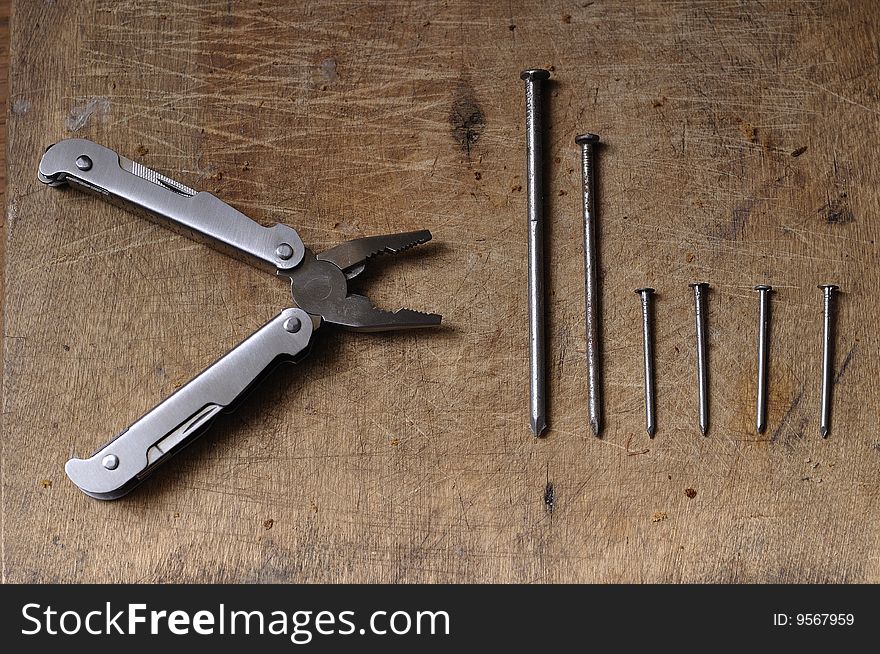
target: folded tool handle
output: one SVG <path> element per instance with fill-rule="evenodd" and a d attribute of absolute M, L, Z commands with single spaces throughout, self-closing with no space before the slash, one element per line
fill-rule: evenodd
<path fill-rule="evenodd" d="M 301 309 L 291 308 L 285 310 L 145 415 L 87 459 L 70 459 L 64 467 L 68 476 L 84 493 L 98 499 L 115 499 L 129 492 L 156 467 L 204 432 L 211 421 L 219 412 L 231 409 L 236 401 L 278 362 L 295 358 L 308 348 L 314 328 L 311 317 Z"/>
<path fill-rule="evenodd" d="M 71 183 L 117 199 L 146 211 L 149 215 L 198 240 L 202 240 L 227 253 L 238 254 L 267 270 L 291 270 L 303 260 L 304 245 L 294 228 L 281 224 L 265 228 L 210 193 L 196 191 L 94 142 L 84 139 L 69 139 L 57 143 L 47 149 L 40 163 L 38 176 L 42 182 L 54 186 Z"/>

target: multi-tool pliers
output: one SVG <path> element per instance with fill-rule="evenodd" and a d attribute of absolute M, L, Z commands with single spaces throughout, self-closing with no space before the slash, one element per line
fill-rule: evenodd
<path fill-rule="evenodd" d="M 129 492 L 159 465 L 203 433 L 218 413 L 233 409 L 239 399 L 280 361 L 295 361 L 306 354 L 315 331 L 325 322 L 355 331 L 382 331 L 437 326 L 442 316 L 403 309 L 392 313 L 375 308 L 365 296 L 349 293 L 347 282 L 363 272 L 366 261 L 377 254 L 398 252 L 432 239 L 428 230 L 354 239 L 317 254 L 306 248 L 294 228 L 281 224 L 265 228 L 208 192 L 198 192 L 90 140 L 69 139 L 48 147 L 39 165 L 39 180 L 51 186 L 73 185 L 119 201 L 193 237 L 290 280 L 293 304 L 86 459 L 71 458 L 64 467 L 68 476 L 84 493 L 99 499 L 115 499 Z"/>

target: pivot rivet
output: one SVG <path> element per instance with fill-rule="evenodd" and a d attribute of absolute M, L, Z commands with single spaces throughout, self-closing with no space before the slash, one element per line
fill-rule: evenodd
<path fill-rule="evenodd" d="M 291 317 L 284 322 L 283 326 L 286 331 L 290 333 L 295 333 L 299 331 L 301 327 L 301 321 L 295 317 Z"/>
<path fill-rule="evenodd" d="M 293 255 L 293 249 L 290 245 L 286 243 L 282 243 L 276 248 L 275 253 L 278 258 L 282 260 L 289 260 Z"/>

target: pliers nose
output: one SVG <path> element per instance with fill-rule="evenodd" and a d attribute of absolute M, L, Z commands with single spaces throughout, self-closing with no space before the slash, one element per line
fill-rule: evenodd
<path fill-rule="evenodd" d="M 368 260 L 381 254 L 397 253 L 431 240 L 431 234 L 427 229 L 412 232 L 400 233 L 355 239 L 341 244 L 317 255 L 307 251 L 303 263 L 293 271 L 280 273 L 291 277 L 291 294 L 296 305 L 310 314 L 320 317 L 323 321 L 354 331 L 371 332 L 431 327 L 441 324 L 441 315 L 403 308 L 393 312 L 377 309 L 366 296 L 348 293 L 348 282 L 362 272 Z"/>
<path fill-rule="evenodd" d="M 432 236 L 429 230 L 414 231 L 354 239 L 338 245 L 317 255 L 316 259 L 332 262 L 344 272 L 348 280 L 352 279 L 362 272 L 366 261 L 375 256 L 385 253 L 395 254 L 427 242 L 431 240 Z"/>

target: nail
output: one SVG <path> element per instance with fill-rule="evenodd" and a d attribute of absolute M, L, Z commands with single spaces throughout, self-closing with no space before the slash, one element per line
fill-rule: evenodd
<path fill-rule="evenodd" d="M 652 300 L 654 292 L 654 288 L 641 288 L 634 291 L 641 296 L 642 308 L 643 341 L 644 379 L 645 407 L 645 420 L 646 428 L 649 438 L 653 438 L 656 430 L 654 370 L 653 335 L 652 318 Z"/>
<path fill-rule="evenodd" d="M 699 408 L 699 424 L 701 433 L 705 436 L 708 434 L 709 422 L 708 388 L 708 374 L 706 322 L 706 297 L 709 287 L 708 283 L 693 283 L 689 285 L 693 290 L 694 294 L 697 350 Z"/>
<path fill-rule="evenodd" d="M 528 286 L 530 373 L 530 426 L 535 437 L 540 436 L 546 428 L 544 302 L 543 207 L 542 151 L 543 121 L 542 82 L 550 77 L 549 71 L 538 69 L 522 71 L 521 77 L 525 82 L 526 116 L 527 193 L 528 205 Z"/>
<path fill-rule="evenodd" d="M 766 430 L 767 410 L 767 395 L 768 361 L 769 348 L 768 339 L 770 315 L 770 294 L 773 288 L 768 285 L 759 285 L 754 288 L 759 294 L 757 354 L 758 359 L 757 376 L 756 428 L 758 433 L 762 433 Z"/>
<path fill-rule="evenodd" d="M 589 417 L 594 436 L 599 437 L 601 426 L 601 397 L 599 363 L 600 352 L 598 307 L 599 303 L 595 214 L 595 170 L 594 147 L 599 141 L 599 136 L 594 134 L 583 134 L 575 137 L 575 142 L 581 146 L 581 155 L 583 190 L 583 200 L 582 204 L 584 236 L 583 243 L 585 279 L 586 331 L 586 347 L 588 370 L 588 395 Z"/>
<path fill-rule="evenodd" d="M 821 405 L 820 436 L 827 439 L 830 431 L 831 397 L 833 381 L 833 336 L 832 332 L 833 324 L 833 297 L 839 286 L 831 284 L 825 284 L 818 287 L 823 290 L 824 301 L 823 306 L 824 310 L 823 331 L 823 351 Z"/>

